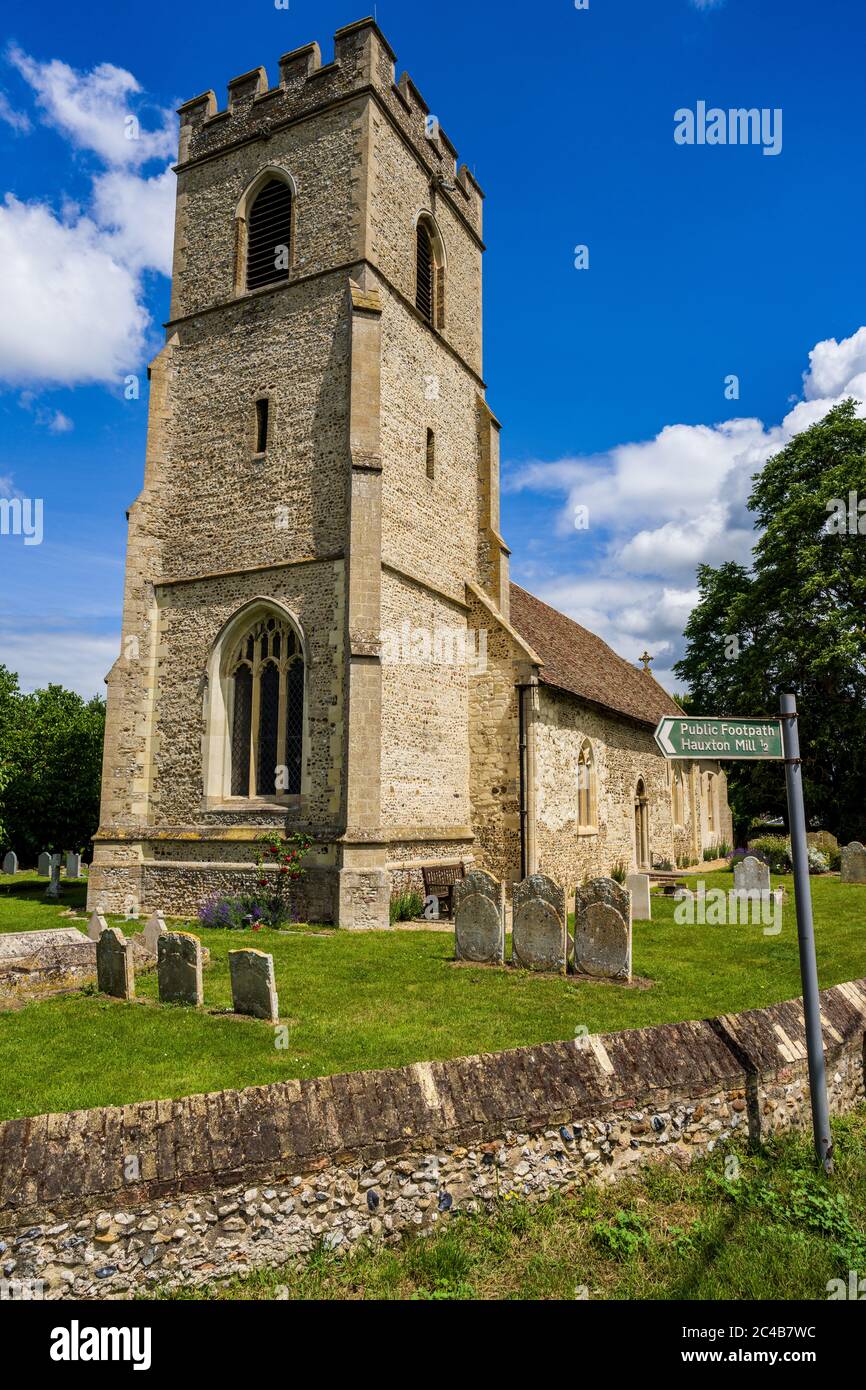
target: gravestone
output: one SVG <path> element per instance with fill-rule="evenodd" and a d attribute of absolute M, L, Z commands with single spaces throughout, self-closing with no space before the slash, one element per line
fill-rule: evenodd
<path fill-rule="evenodd" d="M 59 901 L 60 897 L 60 885 L 61 859 L 59 854 L 50 856 L 49 877 L 49 882 L 44 895 L 46 899 L 54 901 Z"/>
<path fill-rule="evenodd" d="M 626 877 L 625 886 L 631 894 L 632 902 L 632 920 L 651 921 L 650 879 L 648 874 L 640 873 L 632 873 Z"/>
<path fill-rule="evenodd" d="M 856 841 L 841 849 L 841 881 L 847 883 L 866 883 L 866 847 L 861 843 Z"/>
<path fill-rule="evenodd" d="M 96 911 L 92 911 L 88 923 L 87 934 L 89 938 L 94 941 L 98 941 L 103 931 L 107 929 L 107 923 L 103 915 Z"/>
<path fill-rule="evenodd" d="M 769 892 L 770 886 L 770 871 L 768 865 L 754 856 L 745 856 L 741 862 L 734 867 L 734 892 L 738 894 L 751 897 L 761 893 Z"/>
<path fill-rule="evenodd" d="M 158 943 L 160 938 L 166 934 L 167 930 L 163 914 L 155 911 L 148 920 L 142 934 L 142 940 L 145 947 L 155 955 L 158 955 Z"/>
<path fill-rule="evenodd" d="M 278 1001 L 275 983 L 273 956 L 255 949 L 242 949 L 229 952 L 229 960 L 233 1011 L 238 1014 L 249 1015 L 276 1023 L 278 1019 Z"/>
<path fill-rule="evenodd" d="M 48 877 L 51 869 L 51 855 L 44 851 L 38 856 L 37 869 L 37 874 L 41 877 Z"/>
<path fill-rule="evenodd" d="M 564 973 L 567 965 L 567 918 L 564 888 L 544 874 L 533 874 L 515 884 L 513 892 L 512 943 L 512 958 L 514 965 L 530 970 Z"/>
<path fill-rule="evenodd" d="M 135 995 L 135 984 L 132 954 L 123 933 L 117 928 L 107 927 L 101 934 L 96 946 L 97 978 L 99 990 L 111 996 L 123 999 L 132 999 Z"/>
<path fill-rule="evenodd" d="M 595 977 L 630 981 L 632 969 L 632 939 L 631 896 L 627 890 L 610 878 L 600 878 L 578 887 L 576 892 L 574 926 L 574 969 Z"/>
<path fill-rule="evenodd" d="M 17 856 L 13 851 L 9 851 L 6 855 L 3 861 L 3 874 L 14 875 L 18 873 L 18 863 Z"/>
<path fill-rule="evenodd" d="M 88 940 L 77 928 L 42 929 L 26 932 L 0 933 L 0 960 L 30 956 L 57 945 L 75 945 L 84 943 Z"/>
<path fill-rule="evenodd" d="M 81 872 L 81 856 L 76 853 L 68 853 L 66 861 L 66 877 L 70 879 L 76 879 L 80 878 Z"/>
<path fill-rule="evenodd" d="M 201 1006 L 203 1002 L 202 953 L 200 940 L 190 933 L 178 932 L 167 932 L 158 939 L 158 986 L 160 1002 L 177 1003 Z"/>
<path fill-rule="evenodd" d="M 503 964 L 504 960 L 505 933 L 504 926 L 504 889 L 502 883 L 483 870 L 473 870 L 455 883 L 452 892 L 452 906 L 455 928 L 455 955 L 457 959 L 483 963 Z"/>

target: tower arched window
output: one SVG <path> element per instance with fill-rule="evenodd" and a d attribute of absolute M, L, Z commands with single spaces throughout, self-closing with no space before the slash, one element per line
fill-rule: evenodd
<path fill-rule="evenodd" d="M 428 213 L 419 217 L 416 227 L 416 290 L 415 299 L 416 307 L 426 322 L 438 329 L 444 328 L 445 300 L 445 260 L 442 240 L 434 221 Z"/>
<path fill-rule="evenodd" d="M 589 740 L 585 740 L 581 748 L 578 759 L 577 821 L 579 830 L 595 830 L 597 823 L 597 791 L 595 761 L 592 746 Z"/>
<path fill-rule="evenodd" d="M 304 659 L 298 636 L 287 620 L 267 614 L 252 622 L 230 649 L 227 666 L 232 796 L 247 797 L 300 794 L 302 779 L 304 708 Z"/>
<path fill-rule="evenodd" d="M 247 214 L 246 241 L 246 285 L 249 290 L 288 280 L 291 258 L 292 216 L 292 189 L 288 182 L 275 176 L 267 179 L 254 197 Z"/>

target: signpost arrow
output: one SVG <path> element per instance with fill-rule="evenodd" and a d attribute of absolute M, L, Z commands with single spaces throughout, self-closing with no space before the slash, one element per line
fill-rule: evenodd
<path fill-rule="evenodd" d="M 803 1000 L 815 1150 L 819 1161 L 828 1173 L 833 1171 L 832 1150 L 811 899 L 796 701 L 793 694 L 782 694 L 780 704 L 781 718 L 703 717 L 687 715 L 662 717 L 655 731 L 655 741 L 666 759 L 747 760 L 781 760 L 785 762 Z"/>

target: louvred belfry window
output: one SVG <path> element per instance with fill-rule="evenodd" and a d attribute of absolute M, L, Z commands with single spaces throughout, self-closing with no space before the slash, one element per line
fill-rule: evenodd
<path fill-rule="evenodd" d="M 417 228 L 417 272 L 416 307 L 428 323 L 434 324 L 434 284 L 435 268 L 432 241 L 429 230 L 424 222 L 419 222 Z"/>
<path fill-rule="evenodd" d="M 287 280 L 289 275 L 292 214 L 292 194 L 290 186 L 282 180 L 274 178 L 268 181 L 254 199 L 248 215 L 246 281 L 248 290 Z"/>
<path fill-rule="evenodd" d="M 231 795 L 244 797 L 300 794 L 302 777 L 304 702 L 304 661 L 297 635 L 288 623 L 272 616 L 257 620 L 236 645 L 228 668 L 233 704 L 231 723 Z"/>

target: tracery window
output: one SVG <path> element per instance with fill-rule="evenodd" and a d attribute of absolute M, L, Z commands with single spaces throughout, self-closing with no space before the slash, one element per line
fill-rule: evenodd
<path fill-rule="evenodd" d="M 298 637 L 288 621 L 271 615 L 258 617 L 235 644 L 227 668 L 230 702 L 231 795 L 243 797 L 300 794 L 302 777 L 304 705 L 304 658 Z"/>

